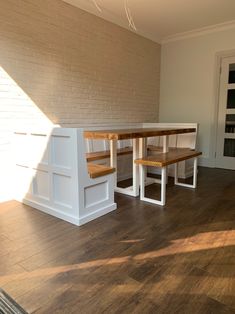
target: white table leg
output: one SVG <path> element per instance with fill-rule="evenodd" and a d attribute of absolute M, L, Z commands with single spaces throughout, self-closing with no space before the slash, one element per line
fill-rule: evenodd
<path fill-rule="evenodd" d="M 133 139 L 133 181 L 132 186 L 126 187 L 127 188 L 118 187 L 117 184 L 117 172 L 115 175 L 115 184 L 116 182 L 115 188 L 115 192 L 116 192 L 127 195 L 136 197 L 139 196 L 139 167 L 138 165 L 134 163 L 134 160 L 139 158 L 139 140 L 137 139 Z M 110 153 L 111 163 L 110 161 L 111 166 L 116 168 L 117 170 L 117 141 L 111 140 L 110 143 Z"/>
<path fill-rule="evenodd" d="M 140 138 L 139 141 L 139 158 L 142 158 L 146 156 L 147 154 L 147 138 Z"/>
<path fill-rule="evenodd" d="M 110 166 L 116 169 L 115 174 L 114 172 L 114 177 L 115 187 L 117 187 L 117 140 L 111 140 L 110 143 Z"/>
<path fill-rule="evenodd" d="M 169 136 L 167 135 L 165 136 L 163 136 L 163 153 L 165 153 L 169 152 Z"/>
<path fill-rule="evenodd" d="M 147 138 L 140 138 L 139 141 L 139 158 L 142 158 L 147 156 Z M 150 185 L 154 183 L 158 183 L 162 182 L 158 179 L 152 178 L 147 176 L 147 166 L 146 169 L 144 168 L 145 169 L 143 172 L 145 177 L 144 176 L 145 186 Z"/>

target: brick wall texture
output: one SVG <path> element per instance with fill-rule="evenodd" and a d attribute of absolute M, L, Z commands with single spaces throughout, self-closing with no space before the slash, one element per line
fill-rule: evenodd
<path fill-rule="evenodd" d="M 9 133 L 18 125 L 53 123 L 63 126 L 74 126 L 84 124 L 102 123 L 149 122 L 157 122 L 158 116 L 160 69 L 160 45 L 104 20 L 72 6 L 60 0 L 0 0 L 0 151 L 2 158 L 9 151 Z"/>

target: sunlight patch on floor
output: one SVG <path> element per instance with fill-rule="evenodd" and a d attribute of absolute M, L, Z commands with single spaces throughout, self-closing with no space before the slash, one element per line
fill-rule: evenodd
<path fill-rule="evenodd" d="M 228 231 L 208 232 L 208 237 L 210 238 L 216 239 L 215 235 L 217 235 L 217 241 L 212 242 L 208 241 L 204 242 L 202 240 L 195 243 L 197 239 L 200 240 L 202 234 L 195 235 L 195 236 L 184 239 L 179 239 L 171 241 L 170 245 L 166 247 L 161 249 L 139 254 L 133 256 L 129 255 L 121 257 L 108 258 L 89 261 L 76 264 L 49 268 L 40 269 L 30 272 L 25 272 L 17 274 L 13 274 L 0 277 L 0 281 L 1 285 L 10 281 L 17 280 L 21 280 L 30 279 L 34 277 L 38 277 L 49 276 L 72 271 L 81 270 L 85 270 L 103 266 L 113 266 L 131 263 L 138 261 L 148 262 L 148 260 L 152 260 L 156 258 L 172 255 L 178 255 L 186 253 L 201 252 L 210 250 L 214 249 L 223 248 L 229 245 L 235 245 L 234 230 L 226 230 Z M 228 238 L 231 233 L 231 241 L 229 241 L 229 244 L 226 244 L 223 238 L 223 233 Z"/>
<path fill-rule="evenodd" d="M 129 240 L 124 240 L 118 241 L 121 243 L 136 243 L 144 241 L 146 239 L 131 239 Z"/>

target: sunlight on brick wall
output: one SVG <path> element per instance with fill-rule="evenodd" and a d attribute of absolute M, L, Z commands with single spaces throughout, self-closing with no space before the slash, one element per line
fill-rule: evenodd
<path fill-rule="evenodd" d="M 52 0 L 39 1 L 31 0 L 0 0 L 0 64 L 1 68 L 0 87 L 0 148 L 2 159 L 8 161 L 9 135 L 17 124 L 26 125 L 32 125 L 50 121 L 54 124 L 71 127 L 86 124 L 154 122 L 158 121 L 159 88 L 160 74 L 160 45 L 104 20 L 72 6 L 60 0 Z M 4 177 L 8 180 L 6 169 L 2 163 L 1 176 L 1 195 L 5 186 Z"/>
<path fill-rule="evenodd" d="M 0 202 L 11 199 L 12 187 L 12 181 L 13 159 L 11 143 L 13 131 L 23 127 L 37 126 L 48 126 L 52 125 L 51 121 L 39 109 L 36 105 L 8 74 L 1 66 L 0 69 Z"/>

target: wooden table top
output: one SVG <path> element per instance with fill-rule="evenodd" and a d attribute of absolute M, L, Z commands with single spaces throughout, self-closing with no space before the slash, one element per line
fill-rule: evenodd
<path fill-rule="evenodd" d="M 196 128 L 138 128 L 134 129 L 120 129 L 100 130 L 96 130 L 84 131 L 84 137 L 88 139 L 98 139 L 117 140 L 121 140 L 139 138 L 151 137 L 169 135 L 181 134 L 188 133 L 192 133 L 196 132 Z"/>

